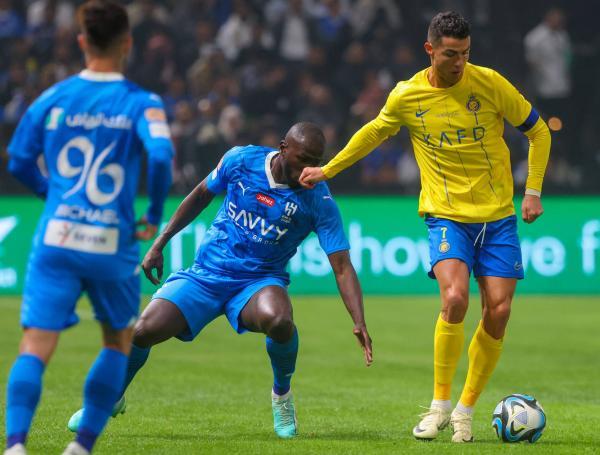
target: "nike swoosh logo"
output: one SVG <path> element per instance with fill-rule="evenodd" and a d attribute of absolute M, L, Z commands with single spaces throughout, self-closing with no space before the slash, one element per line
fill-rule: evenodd
<path fill-rule="evenodd" d="M 417 118 L 419 118 L 425 115 L 431 108 L 423 111 L 417 111 L 415 114 Z"/>

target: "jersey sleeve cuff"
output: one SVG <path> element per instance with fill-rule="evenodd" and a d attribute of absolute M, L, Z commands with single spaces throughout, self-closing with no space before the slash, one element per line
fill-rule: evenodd
<path fill-rule="evenodd" d="M 334 168 L 333 166 L 326 165 L 321 168 L 321 169 L 326 178 L 329 179 L 335 176 L 337 173 Z"/>
<path fill-rule="evenodd" d="M 328 256 L 342 251 L 349 251 L 350 249 L 350 245 L 348 244 L 344 245 L 341 245 L 337 247 L 334 247 L 326 251 L 324 250 L 326 255 Z"/>
<path fill-rule="evenodd" d="M 214 172 L 218 172 L 215 170 L 208 175 L 205 180 L 207 189 L 212 193 L 216 195 L 220 193 L 226 189 L 221 187 L 223 186 L 218 179 L 213 179 L 212 177 Z"/>

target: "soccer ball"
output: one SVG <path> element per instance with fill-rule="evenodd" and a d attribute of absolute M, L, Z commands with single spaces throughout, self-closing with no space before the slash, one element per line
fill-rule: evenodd
<path fill-rule="evenodd" d="M 527 441 L 531 443 L 536 442 L 541 436 L 546 424 L 546 417 L 543 408 L 535 398 L 529 395 L 517 394 L 513 394 L 502 399 L 495 408 L 493 413 L 492 426 L 495 430 L 498 437 L 501 441 L 508 442 L 516 442 Z"/>

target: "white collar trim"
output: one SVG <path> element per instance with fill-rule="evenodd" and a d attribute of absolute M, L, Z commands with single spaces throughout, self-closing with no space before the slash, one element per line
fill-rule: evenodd
<path fill-rule="evenodd" d="M 290 188 L 289 185 L 275 182 L 274 178 L 271 171 L 271 163 L 274 156 L 280 152 L 276 150 L 271 152 L 266 156 L 265 163 L 265 172 L 271 189 L 276 188 L 282 189 L 286 189 Z"/>
<path fill-rule="evenodd" d="M 125 80 L 123 74 L 116 72 L 99 72 L 86 69 L 79 73 L 79 76 L 84 79 L 93 81 L 102 82 L 109 82 Z"/>

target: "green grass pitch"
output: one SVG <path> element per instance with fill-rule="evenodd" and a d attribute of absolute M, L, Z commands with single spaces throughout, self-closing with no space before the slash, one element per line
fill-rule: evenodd
<path fill-rule="evenodd" d="M 362 355 L 351 333 L 352 324 L 339 299 L 330 297 L 298 297 L 293 299 L 300 336 L 300 352 L 293 384 L 297 406 L 300 435 L 295 440 L 279 441 L 273 433 L 270 400 L 271 371 L 261 334 L 236 335 L 222 318 L 211 325 L 191 344 L 173 340 L 156 347 L 128 393 L 128 413 L 110 421 L 97 446 L 96 454 L 188 454 L 207 453 L 280 454 L 459 453 L 477 454 L 494 453 L 600 453 L 600 297 L 516 297 L 502 360 L 476 408 L 474 423 L 475 444 L 452 446 L 448 430 L 438 440 L 427 443 L 415 441 L 410 433 L 420 411 L 431 400 L 432 366 L 432 333 L 438 310 L 437 297 L 366 297 L 367 322 L 374 340 L 375 364 L 370 368 L 364 367 Z M 29 454 L 59 454 L 72 437 L 65 427 L 69 417 L 80 405 L 83 380 L 99 346 L 100 333 L 85 302 L 80 308 L 82 323 L 65 333 L 44 380 L 45 388 L 29 440 Z M 507 445 L 498 442 L 490 426 L 492 409 L 502 396 L 520 392 L 535 395 L 547 411 L 548 425 L 539 443 Z M 0 299 L 0 355 L 2 394 L 0 417 L 4 420 L 6 376 L 17 350 L 19 298 Z M 465 351 L 457 375 L 452 398 L 457 399 L 465 376 L 466 348 L 478 320 L 479 305 L 474 297 L 467 321 Z"/>

